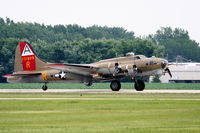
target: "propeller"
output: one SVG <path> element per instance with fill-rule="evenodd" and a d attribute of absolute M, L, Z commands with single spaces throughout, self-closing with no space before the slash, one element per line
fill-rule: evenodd
<path fill-rule="evenodd" d="M 164 69 L 165 67 L 167 70 L 166 66 L 167 68 L 168 62 L 167 60 L 163 60 L 161 63 L 161 67 Z"/>
<path fill-rule="evenodd" d="M 172 75 L 169 68 L 168 67 L 165 69 L 165 73 L 166 71 L 170 76 L 171 78 L 172 76 Z"/>

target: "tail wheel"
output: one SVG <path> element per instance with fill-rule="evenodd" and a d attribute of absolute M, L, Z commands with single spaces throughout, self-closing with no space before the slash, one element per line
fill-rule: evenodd
<path fill-rule="evenodd" d="M 47 85 L 43 85 L 42 88 L 43 91 L 45 91 L 49 88 L 48 87 Z"/>
<path fill-rule="evenodd" d="M 145 87 L 145 85 L 144 81 L 140 80 L 137 80 L 135 83 L 134 88 L 135 86 L 136 91 L 143 91 Z"/>
<path fill-rule="evenodd" d="M 121 83 L 117 80 L 113 80 L 110 85 L 111 90 L 114 91 L 119 91 L 121 88 Z"/>
<path fill-rule="evenodd" d="M 91 82 L 85 82 L 83 83 L 87 86 L 92 86 L 93 83 Z"/>

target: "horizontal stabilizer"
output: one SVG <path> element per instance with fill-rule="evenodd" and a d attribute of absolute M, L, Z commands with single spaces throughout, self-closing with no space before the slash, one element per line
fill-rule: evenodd
<path fill-rule="evenodd" d="M 26 73 L 24 74 L 12 74 L 2 76 L 5 77 L 8 78 L 6 77 L 11 77 L 15 76 L 22 77 L 34 76 L 41 75 L 41 73 Z"/>

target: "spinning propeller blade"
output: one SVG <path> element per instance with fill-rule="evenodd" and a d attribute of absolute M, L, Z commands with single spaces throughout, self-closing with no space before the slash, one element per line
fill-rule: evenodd
<path fill-rule="evenodd" d="M 172 76 L 172 75 L 168 67 L 167 69 L 166 67 L 165 72 L 167 72 L 170 76 L 171 78 Z"/>

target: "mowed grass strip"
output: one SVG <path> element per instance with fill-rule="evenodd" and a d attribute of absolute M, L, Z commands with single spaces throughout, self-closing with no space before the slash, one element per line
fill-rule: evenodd
<path fill-rule="evenodd" d="M 200 90 L 200 83 L 145 83 L 146 86 L 145 89 L 154 90 L 158 90 L 162 89 L 164 90 L 168 89 L 175 90 Z M 47 84 L 49 89 L 110 89 L 110 83 L 95 83 L 91 86 L 88 87 L 81 83 L 50 83 L 48 84 Z M 41 89 L 44 84 L 40 83 L 17 83 L 13 84 L 9 83 L 0 83 L 0 89 Z M 122 89 L 134 89 L 134 83 L 122 83 Z"/>
<path fill-rule="evenodd" d="M 52 133 L 58 132 L 59 133 L 79 133 L 83 132 L 90 133 L 132 133 L 181 133 L 200 133 L 200 101 L 192 100 L 172 100 L 175 99 L 200 99 L 200 94 L 121 94 L 117 93 L 107 94 L 91 94 L 83 93 L 81 96 L 80 93 L 69 94 L 65 93 L 45 93 L 30 94 L 26 93 L 14 94 L 6 93 L 0 95 L 1 98 L 49 98 L 78 98 L 80 99 L 70 99 L 58 100 L 54 99 L 42 100 L 0 100 L 0 133 Z M 171 101 L 160 100 L 158 99 L 171 99 Z M 90 100 L 82 100 L 81 98 L 90 98 Z M 95 98 L 101 98 L 101 100 L 95 100 Z M 110 98 L 113 100 L 106 100 Z M 136 98 L 142 100 L 135 100 Z"/>

